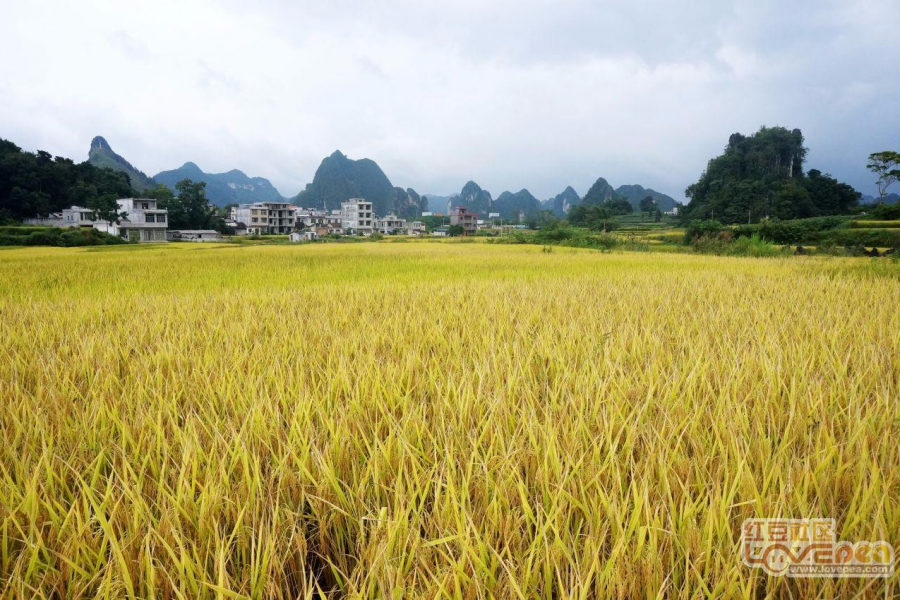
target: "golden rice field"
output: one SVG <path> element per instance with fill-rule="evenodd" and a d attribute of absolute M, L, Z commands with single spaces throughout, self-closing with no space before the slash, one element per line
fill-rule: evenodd
<path fill-rule="evenodd" d="M 741 564 L 740 525 L 748 517 L 834 517 L 840 539 L 900 542 L 900 264 L 886 260 L 798 257 L 754 260 L 681 254 L 611 253 L 471 243 L 367 243 L 290 246 L 178 245 L 89 249 L 9 249 L 0 252 L 0 596 L 4 598 L 653 598 L 879 598 L 900 595 L 898 575 L 886 579 L 794 579 L 770 577 Z"/>

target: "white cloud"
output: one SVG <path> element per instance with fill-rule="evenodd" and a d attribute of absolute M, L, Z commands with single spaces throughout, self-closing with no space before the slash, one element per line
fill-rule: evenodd
<path fill-rule="evenodd" d="M 425 192 L 452 192 L 472 178 L 495 194 L 526 187 L 539 197 L 551 196 L 570 184 L 583 194 L 598 175 L 616 184 L 640 183 L 678 197 L 734 131 L 751 132 L 763 124 L 802 128 L 811 149 L 810 165 L 835 174 L 869 193 L 873 182 L 864 168 L 866 153 L 900 145 L 895 58 L 899 53 L 900 8 L 891 0 L 833 2 L 709 1 L 688 3 L 561 0 L 423 2 L 408 0 L 375 3 L 345 0 L 323 3 L 175 1 L 124 3 L 96 0 L 70 4 L 60 0 L 37 4 L 18 1 L 5 8 L 0 33 L 0 134 L 27 148 L 84 159 L 91 137 L 104 134 L 115 150 L 150 175 L 192 160 L 208 171 L 240 170 L 271 179 L 283 194 L 295 194 L 310 179 L 322 158 L 335 150 L 376 160 L 395 183 Z"/>

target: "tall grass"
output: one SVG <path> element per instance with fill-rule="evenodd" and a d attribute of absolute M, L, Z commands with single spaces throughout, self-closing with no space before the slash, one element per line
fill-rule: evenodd
<path fill-rule="evenodd" d="M 604 254 L 568 248 L 476 244 L 360 244 L 288 246 L 169 245 L 142 250 L 15 249 L 0 253 L 0 569 L 0 596 L 14 598 L 306 598 L 315 596 L 382 598 L 846 598 L 896 595 L 897 576 L 890 580 L 772 580 L 741 565 L 738 528 L 745 517 L 835 517 L 841 538 L 900 541 L 900 326 L 898 265 L 857 259 L 759 260 L 696 255 Z"/>

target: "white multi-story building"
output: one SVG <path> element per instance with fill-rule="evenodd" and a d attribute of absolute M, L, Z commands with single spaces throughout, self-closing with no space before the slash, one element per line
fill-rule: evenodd
<path fill-rule="evenodd" d="M 90 209 L 77 206 L 73 206 L 56 213 L 52 213 L 47 217 L 40 217 L 29 219 L 25 219 L 24 223 L 28 225 L 40 225 L 58 227 L 92 227 L 95 221 L 94 212 Z"/>
<path fill-rule="evenodd" d="M 301 228 L 301 225 L 306 228 L 314 229 L 319 226 L 327 225 L 329 223 L 330 213 L 322 209 L 314 209 L 298 208 L 295 212 L 295 227 Z"/>
<path fill-rule="evenodd" d="M 126 198 L 116 200 L 119 212 L 125 216 L 113 222 L 98 220 L 93 210 L 77 206 L 67 208 L 46 218 L 26 219 L 26 224 L 60 227 L 89 227 L 136 242 L 165 242 L 168 223 L 168 211 L 158 207 L 157 200 L 145 198 Z"/>
<path fill-rule="evenodd" d="M 126 198 L 117 200 L 119 212 L 126 215 L 115 222 L 93 221 L 92 226 L 96 229 L 114 235 L 118 235 L 131 241 L 144 242 L 165 242 L 168 223 L 168 210 L 158 208 L 157 200 L 145 198 Z"/>
<path fill-rule="evenodd" d="M 426 226 L 424 222 L 420 221 L 412 221 L 407 223 L 406 230 L 407 235 L 424 235 L 426 231 Z"/>
<path fill-rule="evenodd" d="M 250 204 L 242 204 L 232 209 L 231 218 L 235 221 L 246 225 L 248 234 L 288 234 L 294 229 L 296 206 L 287 203 L 271 202 L 258 202 Z"/>
<path fill-rule="evenodd" d="M 375 227 L 378 232 L 384 234 L 391 234 L 397 231 L 401 231 L 405 233 L 407 226 L 406 220 L 400 218 L 395 215 L 388 215 L 384 217 L 376 219 L 376 223 Z"/>
<path fill-rule="evenodd" d="M 341 217 L 343 230 L 347 233 L 352 233 L 356 234 L 361 233 L 365 235 L 371 234 L 375 225 L 375 220 L 372 206 L 372 203 L 360 198 L 356 198 L 341 203 Z"/>
<path fill-rule="evenodd" d="M 93 211 L 84 207 L 73 206 L 73 207 L 61 210 L 62 224 L 63 227 L 78 226 L 92 226 L 95 220 Z"/>

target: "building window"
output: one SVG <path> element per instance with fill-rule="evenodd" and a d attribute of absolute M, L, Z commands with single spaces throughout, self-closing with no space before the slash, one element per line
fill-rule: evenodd
<path fill-rule="evenodd" d="M 144 217 L 146 217 L 146 222 L 151 223 L 155 222 L 155 215 L 151 214 L 148 214 Z"/>
<path fill-rule="evenodd" d="M 160 214 L 157 214 L 157 222 L 161 223 L 165 223 L 166 221 L 166 214 L 164 213 Z"/>
<path fill-rule="evenodd" d="M 147 210 L 145 209 L 149 209 L 149 203 L 143 202 L 145 203 L 141 203 L 141 208 Z"/>

